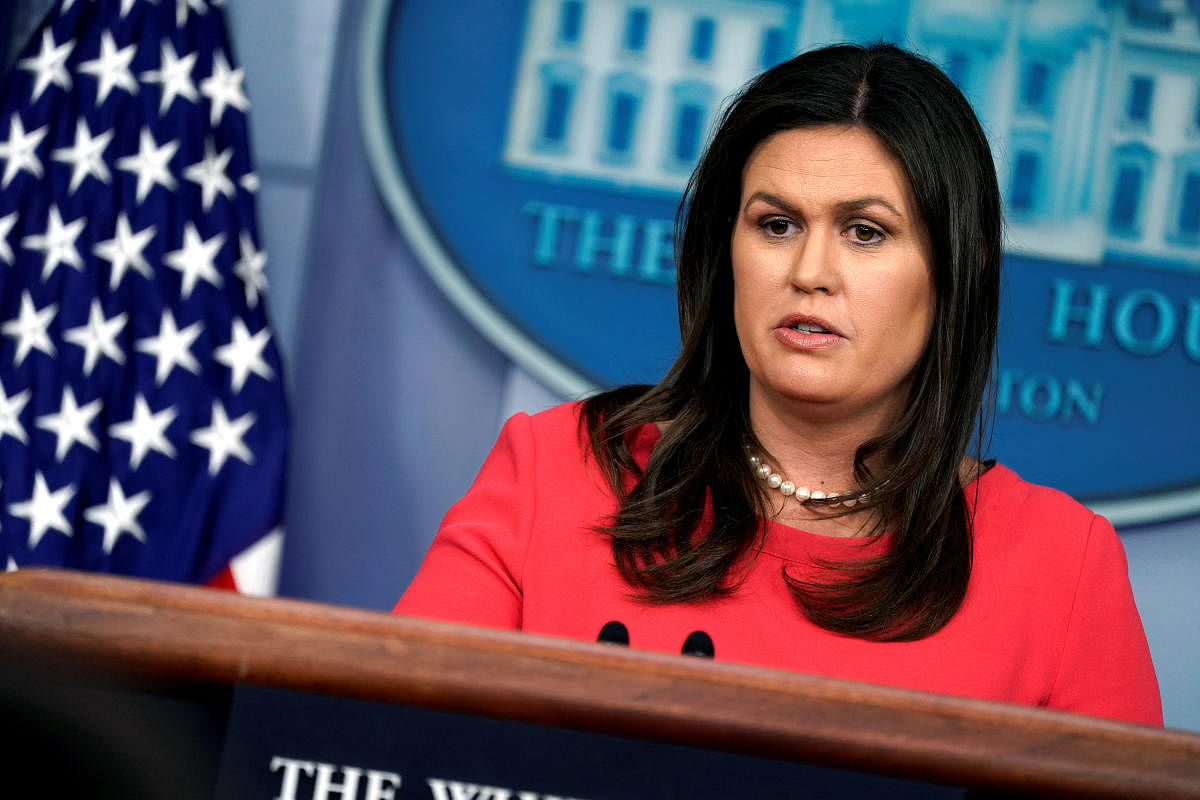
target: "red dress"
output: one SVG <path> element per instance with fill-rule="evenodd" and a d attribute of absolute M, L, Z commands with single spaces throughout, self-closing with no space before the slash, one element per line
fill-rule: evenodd
<path fill-rule="evenodd" d="M 887 546 L 887 535 L 863 548 L 862 540 L 820 536 L 769 521 L 762 551 L 738 566 L 739 587 L 729 596 L 696 602 L 659 605 L 637 600 L 614 566 L 609 539 L 594 529 L 616 510 L 616 501 L 578 434 L 578 406 L 571 403 L 531 417 L 520 413 L 508 421 L 469 492 L 449 511 L 417 575 L 394 609 L 395 613 L 507 628 L 594 641 L 605 623 L 616 620 L 628 628 L 631 647 L 677 653 L 693 631 L 709 634 L 718 659 L 950 694 L 1033 705 L 1161 726 L 1161 700 L 1142 625 L 1134 604 L 1123 548 L 1111 525 L 1063 493 L 1024 482 L 1012 471 L 998 464 L 965 489 L 968 503 L 975 506 L 974 563 L 966 598 L 953 619 L 939 632 L 916 642 L 872 642 L 836 634 L 810 623 L 798 610 L 781 575 L 810 569 L 811 557 L 843 560 Z M 633 438 L 633 454 L 643 465 L 660 434 L 649 424 Z"/>

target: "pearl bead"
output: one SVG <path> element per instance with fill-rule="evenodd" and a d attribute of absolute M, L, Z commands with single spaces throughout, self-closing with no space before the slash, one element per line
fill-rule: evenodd
<path fill-rule="evenodd" d="M 769 464 L 765 463 L 762 458 L 752 453 L 747 446 L 748 461 L 757 476 L 765 481 L 770 488 L 779 490 L 785 497 L 794 496 L 801 503 L 811 500 L 824 500 L 826 505 L 832 506 L 843 505 L 848 508 L 868 499 L 868 495 L 864 493 L 859 494 L 849 493 L 842 494 L 828 493 L 818 490 L 811 490 L 807 487 L 798 487 L 792 482 L 784 479 L 780 474 L 773 471 Z"/>

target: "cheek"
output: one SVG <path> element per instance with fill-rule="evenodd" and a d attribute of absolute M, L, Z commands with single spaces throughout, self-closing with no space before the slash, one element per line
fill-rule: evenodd
<path fill-rule="evenodd" d="M 784 260 L 778 252 L 743 244 L 739 246 L 735 236 L 731 259 L 731 275 L 734 293 L 735 309 L 739 314 L 748 316 L 758 312 L 765 313 L 765 308 L 775 304 L 781 291 L 786 289 L 786 269 L 781 266 Z"/>
<path fill-rule="evenodd" d="M 751 320 L 754 303 L 747 296 L 744 284 L 735 280 L 733 296 L 733 315 L 734 331 L 744 358 L 750 359 L 749 347 L 748 332 L 754 327 Z"/>
<path fill-rule="evenodd" d="M 914 322 L 919 321 L 923 324 L 920 326 L 922 341 L 926 341 L 930 335 L 934 316 L 936 312 L 936 295 L 934 291 L 931 278 L 927 271 L 922 273 L 920 280 L 916 281 L 912 289 L 914 313 Z"/>
<path fill-rule="evenodd" d="M 934 311 L 934 296 L 929 280 L 923 272 L 901 280 L 883 281 L 860 287 L 856 298 L 850 305 L 859 309 L 857 324 L 870 326 L 880 338 L 877 344 L 888 349 L 896 349 L 901 343 L 922 349 L 930 333 Z"/>
<path fill-rule="evenodd" d="M 743 325 L 747 324 L 756 307 L 761 306 L 761 294 L 758 290 L 758 282 L 753 261 L 738 253 L 736 248 L 732 254 L 731 278 L 733 291 L 733 300 L 734 320 L 740 337 L 743 332 Z"/>
<path fill-rule="evenodd" d="M 732 302 L 733 306 L 732 312 L 734 330 L 744 362 L 752 368 L 757 362 L 756 349 L 760 345 L 756 343 L 755 332 L 763 328 L 766 304 L 752 272 L 741 271 L 735 266 L 732 272 L 733 292 Z"/>

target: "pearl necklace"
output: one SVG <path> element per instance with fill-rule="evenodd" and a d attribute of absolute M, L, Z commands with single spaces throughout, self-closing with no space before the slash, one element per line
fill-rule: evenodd
<path fill-rule="evenodd" d="M 764 480 L 770 488 L 777 490 L 786 497 L 795 497 L 802 505 L 811 500 L 822 500 L 824 505 L 834 506 L 843 505 L 848 508 L 852 507 L 862 500 L 867 499 L 865 494 L 849 492 L 840 494 L 833 493 L 829 494 L 819 490 L 811 490 L 807 487 L 797 487 L 794 483 L 783 478 L 758 456 L 751 453 L 749 457 L 749 462 L 757 477 Z"/>

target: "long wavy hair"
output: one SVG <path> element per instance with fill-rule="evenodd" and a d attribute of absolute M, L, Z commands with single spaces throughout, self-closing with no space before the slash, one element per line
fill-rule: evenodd
<path fill-rule="evenodd" d="M 586 400 L 581 420 L 592 452 L 619 500 L 619 509 L 602 528 L 611 538 L 616 566 L 637 595 L 656 602 L 688 602 L 734 590 L 733 566 L 760 546 L 770 511 L 761 485 L 746 464 L 746 446 L 763 450 L 751 429 L 748 411 L 748 374 L 734 326 L 730 241 L 741 193 L 743 167 L 757 146 L 775 133 L 808 126 L 847 125 L 868 129 L 893 153 L 907 174 L 932 246 L 935 313 L 928 344 L 915 367 L 907 406 L 891 428 L 857 447 L 853 469 L 869 499 L 853 511 L 872 508 L 879 522 L 871 535 L 895 531 L 893 543 L 882 555 L 849 563 L 825 564 L 817 578 L 801 580 L 783 572 L 800 611 L 820 627 L 873 640 L 918 640 L 944 627 L 962 603 L 971 573 L 972 523 L 958 471 L 975 433 L 986 429 L 985 395 L 994 360 L 1000 288 L 1002 212 L 994 165 L 986 138 L 967 100 L 938 67 L 921 57 L 886 44 L 840 45 L 804 53 L 759 75 L 728 105 L 683 197 L 676 221 L 677 287 L 682 350 L 666 376 L 655 386 L 626 386 Z M 629 452 L 631 435 L 644 424 L 670 421 L 643 470 Z"/>

